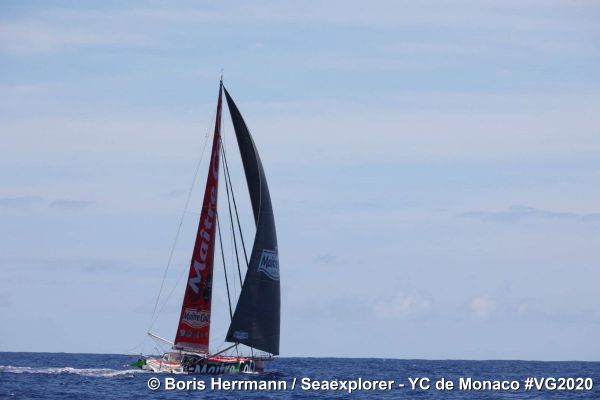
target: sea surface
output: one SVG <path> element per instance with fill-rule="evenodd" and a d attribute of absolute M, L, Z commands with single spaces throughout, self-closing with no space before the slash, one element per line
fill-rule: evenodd
<path fill-rule="evenodd" d="M 318 358 L 279 358 L 267 364 L 267 371 L 259 375 L 221 375 L 221 381 L 262 382 L 285 382 L 285 389 L 275 390 L 213 390 L 210 376 L 190 375 L 154 374 L 132 367 L 131 363 L 137 360 L 136 356 L 120 355 L 49 353 L 0 353 L 0 398 L 25 399 L 88 399 L 143 398 L 315 398 L 462 399 L 600 399 L 600 362 L 481 361 L 372 359 Z M 357 385 L 357 380 L 394 380 L 390 389 L 362 389 L 349 393 L 348 388 L 332 390 L 302 388 L 302 378 L 315 382 L 350 381 Z M 461 377 L 464 383 L 471 377 L 471 385 L 475 381 L 498 381 L 519 382 L 519 389 L 497 390 L 489 389 L 459 388 Z M 525 390 L 524 385 L 527 378 L 555 378 L 558 387 L 560 377 L 565 379 L 565 390 L 544 388 Z M 565 378 L 589 378 L 578 386 L 594 385 L 591 390 L 568 390 L 568 385 L 578 383 Z M 167 378 L 181 386 L 189 385 L 186 390 L 164 390 Z M 156 390 L 149 390 L 147 381 L 157 377 L 162 386 Z M 412 388 L 409 379 L 429 378 L 419 382 L 430 388 Z M 442 386 L 454 383 L 452 390 L 436 388 L 436 384 Z M 204 391 L 198 388 L 204 383 Z M 443 377 L 445 384 L 438 383 Z M 292 390 L 294 378 L 297 382 Z"/>

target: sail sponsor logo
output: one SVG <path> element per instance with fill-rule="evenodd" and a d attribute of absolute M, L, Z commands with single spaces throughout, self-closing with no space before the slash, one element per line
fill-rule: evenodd
<path fill-rule="evenodd" d="M 191 309 L 193 308 L 185 308 L 183 315 L 182 322 L 193 328 L 200 328 L 208 325 L 210 321 L 210 311 Z"/>
<path fill-rule="evenodd" d="M 249 335 L 247 331 L 236 331 L 233 333 L 233 337 L 236 339 L 243 340 L 248 339 Z"/>
<path fill-rule="evenodd" d="M 194 275 L 189 280 L 189 285 L 195 294 L 199 293 L 202 280 L 202 271 L 206 269 L 206 264 L 208 257 L 209 249 L 212 243 L 211 239 L 214 232 L 214 223 L 215 209 L 217 200 L 216 179 L 215 175 L 215 181 L 211 189 L 211 194 L 206 214 L 201 221 L 202 227 L 199 235 L 200 241 L 199 250 L 199 254 L 195 255 L 199 260 L 194 259 L 192 264 L 193 266 Z"/>
<path fill-rule="evenodd" d="M 188 373 L 205 374 L 230 374 L 242 372 L 247 373 L 257 371 L 257 364 L 254 360 L 245 361 L 241 360 L 234 363 L 201 363 L 187 367 L 186 370 Z M 216 381 L 220 386 L 220 381 Z"/>
<path fill-rule="evenodd" d="M 273 280 L 280 280 L 279 269 L 279 265 L 278 256 L 277 252 L 270 250 L 263 249 L 260 260 L 258 266 L 258 271 L 263 273 Z"/>

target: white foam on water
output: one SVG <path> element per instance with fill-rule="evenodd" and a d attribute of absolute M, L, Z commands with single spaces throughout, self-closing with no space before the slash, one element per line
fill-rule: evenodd
<path fill-rule="evenodd" d="M 121 370 L 105 368 L 89 368 L 83 369 L 68 367 L 48 367 L 44 368 L 32 367 L 22 367 L 7 365 L 0 365 L 0 372 L 16 373 L 47 374 L 55 375 L 58 374 L 73 374 L 92 377 L 111 377 L 141 373 L 145 373 L 146 371 L 139 369 L 133 369 Z"/>

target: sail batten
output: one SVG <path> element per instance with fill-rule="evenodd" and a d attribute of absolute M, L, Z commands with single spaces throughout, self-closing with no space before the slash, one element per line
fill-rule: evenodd
<path fill-rule="evenodd" d="M 217 222 L 218 185 L 221 141 L 220 139 L 222 100 L 222 82 L 219 89 L 214 135 L 208 174 L 202 208 L 193 252 L 178 326 L 174 342 L 174 348 L 208 354 L 211 313 L 212 283 L 215 243 L 215 229 Z"/>
<path fill-rule="evenodd" d="M 256 226 L 256 233 L 247 271 L 235 311 L 226 337 L 227 341 L 242 344 L 277 355 L 279 351 L 280 327 L 280 299 L 279 264 L 276 231 L 270 195 L 262 163 L 251 135 L 242 116 L 230 95 L 224 87 L 226 99 L 232 120 L 243 164 Z"/>

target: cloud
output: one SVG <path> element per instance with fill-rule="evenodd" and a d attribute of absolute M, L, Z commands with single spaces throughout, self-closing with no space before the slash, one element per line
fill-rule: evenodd
<path fill-rule="evenodd" d="M 600 213 L 590 213 L 588 214 L 584 214 L 580 216 L 580 220 L 587 222 L 600 222 Z"/>
<path fill-rule="evenodd" d="M 0 198 L 0 209 L 8 209 L 29 210 L 44 203 L 45 199 L 39 196 L 19 196 L 17 197 L 8 197 Z"/>
<path fill-rule="evenodd" d="M 416 319 L 425 317 L 429 315 L 433 312 L 433 301 L 431 297 L 422 293 L 413 292 L 396 291 L 392 296 L 376 301 L 372 307 L 374 312 L 378 317 L 386 319 Z"/>
<path fill-rule="evenodd" d="M 336 261 L 336 257 L 331 253 L 329 252 L 317 256 L 312 259 L 316 263 L 332 264 Z"/>
<path fill-rule="evenodd" d="M 123 260 L 94 258 L 66 257 L 49 257 L 45 258 L 37 257 L 0 257 L 0 267 L 6 270 L 11 269 L 21 271 L 47 271 L 57 272 L 66 270 L 75 272 L 76 271 L 86 273 L 101 273 L 136 274 L 142 271 L 150 271 L 153 267 L 124 262 Z"/>
<path fill-rule="evenodd" d="M 417 92 L 399 92 L 386 98 L 379 109 L 367 108 L 350 101 L 316 101 L 304 103 L 270 104 L 244 104 L 245 112 L 251 116 L 253 129 L 260 130 L 265 145 L 277 149 L 291 147 L 305 155 L 304 160 L 311 163 L 341 165 L 374 162 L 381 164 L 415 162 L 473 161 L 565 159 L 576 153 L 578 159 L 597 157 L 600 146 L 597 132 L 591 128 L 598 119 L 598 113 L 589 105 L 598 106 L 598 95 L 576 94 L 557 91 L 554 95 L 522 92 L 489 94 L 485 93 L 437 92 L 421 91 Z M 271 156 L 281 163 L 292 162 L 298 164 L 298 159 L 285 157 L 285 152 L 271 152 Z M 281 129 L 286 129 L 287 135 L 280 135 Z M 572 136 L 575 130 L 578 136 L 576 141 Z M 317 147 L 313 146 L 316 141 L 321 144 Z M 363 132 L 369 132 L 368 139 Z"/>
<path fill-rule="evenodd" d="M 334 266 L 344 265 L 348 263 L 347 261 L 342 259 L 338 256 L 332 252 L 327 252 L 318 255 L 313 258 L 313 262 L 317 264 L 323 264 L 327 265 Z"/>
<path fill-rule="evenodd" d="M 48 208 L 64 211 L 75 211 L 87 208 L 95 203 L 91 201 L 81 200 L 56 199 L 50 202 Z"/>
<path fill-rule="evenodd" d="M 483 293 L 472 297 L 467 304 L 467 311 L 471 317 L 481 321 L 495 321 L 514 322 L 521 321 L 532 322 L 569 323 L 600 323 L 600 311 L 592 304 L 581 304 L 578 309 L 560 304 L 553 304 L 547 300 L 531 297 L 522 297 L 511 294 L 509 288 L 505 288 L 504 291 L 493 294 Z"/>
<path fill-rule="evenodd" d="M 44 22 L 32 20 L 24 21 L 0 21 L 0 52 L 19 54 L 44 53 L 84 46 L 104 46 L 121 47 L 127 45 L 141 45 L 145 43 L 141 37 L 130 32 L 103 30 L 89 26 L 78 27 L 70 26 L 63 26 L 56 22 Z"/>
<path fill-rule="evenodd" d="M 90 307 L 105 308 L 101 287 L 126 288 L 133 273 L 153 288 L 160 277 L 162 254 L 168 251 L 181 206 L 176 188 L 187 188 L 200 150 L 201 137 L 214 109 L 213 87 L 191 69 L 218 70 L 216 58 L 227 69 L 240 58 L 249 60 L 242 72 L 232 71 L 231 80 L 265 163 L 276 210 L 282 255 L 287 253 L 283 328 L 301 334 L 307 323 L 319 319 L 314 336 L 339 337 L 337 356 L 361 345 L 367 332 L 377 336 L 368 350 L 385 354 L 388 339 L 412 345 L 398 334 L 409 320 L 415 341 L 413 355 L 472 356 L 470 335 L 492 341 L 511 331 L 520 333 L 526 320 L 540 320 L 562 303 L 562 312 L 598 308 L 592 284 L 597 276 L 593 225 L 583 234 L 564 223 L 550 235 L 529 235 L 528 229 L 511 232 L 476 221 L 600 221 L 600 214 L 579 214 L 593 209 L 600 151 L 598 82 L 591 70 L 598 54 L 592 50 L 597 28 L 588 28 L 592 13 L 578 20 L 569 10 L 580 5 L 503 2 L 454 1 L 434 6 L 424 3 L 377 3 L 367 10 L 358 3 L 242 3 L 238 6 L 205 3 L 194 12 L 191 1 L 172 8 L 125 9 L 111 6 L 23 7 L 27 12 L 3 13 L 9 23 L 0 28 L 0 52 L 10 53 L 8 75 L 2 88 L 3 140 L 3 196 L 41 194 L 34 202 L 8 200 L 0 209 L 4 216 L 20 204 L 35 210 L 45 218 L 6 218 L 3 254 L 41 258 L 28 263 L 4 262 L 13 279 L 1 279 L 10 291 L 28 272 L 41 289 L 52 284 L 48 299 L 70 305 L 74 287 L 83 297 L 92 286 L 100 287 Z M 186 217 L 175 260 L 186 261 L 197 227 L 197 217 Z M 494 289 L 501 279 L 516 279 L 515 271 L 525 273 L 512 298 L 503 297 L 504 289 Z M 61 327 L 80 312 L 57 306 L 52 320 Z M 506 321 L 501 332 L 488 323 L 490 337 L 472 328 L 487 319 Z M 510 343 L 523 357 L 535 354 L 522 339 Z M 4 346 L 14 349 L 28 345 L 27 339 L 14 334 Z M 505 209 L 517 197 L 554 211 L 522 206 Z M 220 47 L 211 45 L 216 26 L 228 27 Z M 200 207 L 204 176 L 202 171 L 191 205 Z M 15 315 L 27 315 L 30 304 L 13 299 Z M 50 330 L 63 343 L 45 344 L 46 350 L 68 345 L 71 338 Z M 251 208 L 247 203 L 248 231 L 254 230 Z M 124 313 L 115 323 L 131 323 L 132 313 Z M 590 334 L 579 344 L 594 349 Z M 399 209 L 406 201 L 416 204 L 413 210 Z M 557 325 L 531 327 L 531 334 Z M 438 343 L 436 350 L 424 351 L 428 343 Z M 568 213 L 548 204 L 564 204 Z M 237 170 L 241 185 L 245 185 L 242 169 Z M 298 355 L 311 355 L 309 345 Z M 533 302 L 520 301 L 522 296 L 532 296 Z M 227 119 L 229 139 L 234 134 Z M 563 342 L 578 338 L 577 331 Z M 563 56 L 584 53 L 581 58 Z"/>
<path fill-rule="evenodd" d="M 361 298 L 346 296 L 334 297 L 336 298 L 326 299 L 316 297 L 304 303 L 291 305 L 290 315 L 298 317 L 316 318 L 330 320 L 351 319 L 355 319 L 356 315 L 360 315 L 366 320 L 371 314 L 371 309 L 368 302 Z"/>
<path fill-rule="evenodd" d="M 92 201 L 84 200 L 62 199 L 50 199 L 40 196 L 18 196 L 16 197 L 8 197 L 0 198 L 0 209 L 22 211 L 32 211 L 36 209 L 49 209 L 63 211 L 75 211 L 87 208 L 95 203 Z"/>
<path fill-rule="evenodd" d="M 151 21 L 155 23 L 205 23 L 218 22 L 255 23 L 275 25 L 295 23 L 314 24 L 331 24 L 345 26 L 368 26 L 399 27 L 433 25 L 437 27 L 456 26 L 473 28 L 484 26 L 497 29 L 508 28 L 515 30 L 535 31 L 546 30 L 570 31 L 580 27 L 572 23 L 576 16 L 581 19 L 580 10 L 591 8 L 584 5 L 575 8 L 560 1 L 551 2 L 557 13 L 538 13 L 539 1 L 502 1 L 491 7 L 476 1 L 444 2 L 433 7 L 412 2 L 403 2 L 384 0 L 372 2 L 370 7 L 365 8 L 363 2 L 338 0 L 325 2 L 283 2 L 275 1 L 251 2 L 239 2 L 233 7 L 230 3 L 221 7 L 192 7 L 180 6 L 176 8 L 156 7 L 122 9 L 120 15 L 133 19 Z M 98 18 L 108 13 L 93 11 Z M 584 21 L 592 25 L 594 19 L 590 18 Z"/>
<path fill-rule="evenodd" d="M 421 40 L 400 42 L 394 52 L 438 54 L 479 54 L 493 48 L 500 50 L 509 47 L 530 51 L 561 52 L 589 54 L 596 47 L 581 40 L 581 36 L 571 34 L 594 29 L 593 8 L 582 3 L 575 7 L 559 1 L 552 2 L 552 12 L 539 13 L 539 3 L 535 1 L 499 2 L 492 6 L 474 2 L 446 2 L 433 7 L 426 4 L 388 1 L 377 1 L 367 8 L 359 1 L 329 1 L 324 3 L 300 2 L 268 2 L 239 2 L 198 7 L 195 3 L 180 4 L 176 7 L 117 7 L 106 10 L 96 9 L 56 8 L 43 10 L 16 21 L 0 21 L 0 51 L 12 53 L 42 53 L 87 46 L 154 46 L 168 43 L 167 37 L 178 34 L 183 30 L 229 23 L 278 27 L 290 25 L 307 26 L 333 25 L 339 27 L 395 29 L 404 28 L 403 37 L 410 35 L 410 29 L 432 27 L 442 32 L 448 29 L 469 32 L 477 30 L 478 35 L 461 35 L 467 38 L 454 43 Z M 547 41 L 545 35 L 554 35 L 553 40 Z"/>
<path fill-rule="evenodd" d="M 469 308 L 472 314 L 479 319 L 487 320 L 491 317 L 496 308 L 495 303 L 488 295 L 478 295 L 470 300 L 469 304 Z"/>
<path fill-rule="evenodd" d="M 188 193 L 188 190 L 180 189 L 174 189 L 164 193 L 164 197 L 173 199 L 176 198 L 180 198 L 184 196 Z"/>
<path fill-rule="evenodd" d="M 517 222 L 527 220 L 558 221 L 572 221 L 595 222 L 600 221 L 600 213 L 579 214 L 572 212 L 563 212 L 544 210 L 528 206 L 514 205 L 509 207 L 506 211 L 497 211 L 493 212 L 485 211 L 472 211 L 459 214 L 460 217 L 479 219 L 484 221 L 505 222 Z"/>
<path fill-rule="evenodd" d="M 7 293 L 0 293 L 0 308 L 7 308 L 11 306 L 12 304 L 12 302 L 9 294 Z"/>
<path fill-rule="evenodd" d="M 580 304 L 579 310 L 562 305 L 550 307 L 546 304 L 544 304 L 538 300 L 531 298 L 524 298 L 513 304 L 511 310 L 513 314 L 526 321 L 539 321 L 563 324 L 568 323 L 600 323 L 600 310 L 596 308 L 591 304 Z"/>

